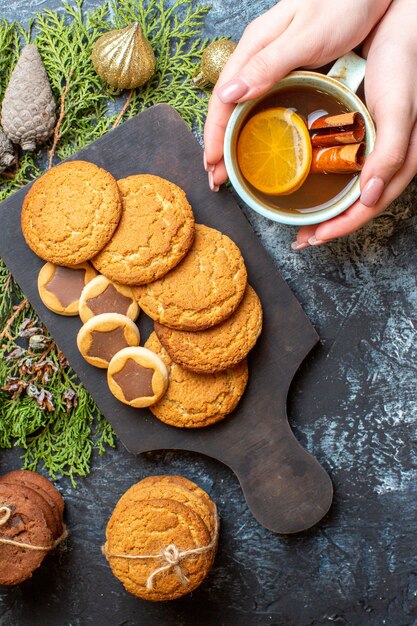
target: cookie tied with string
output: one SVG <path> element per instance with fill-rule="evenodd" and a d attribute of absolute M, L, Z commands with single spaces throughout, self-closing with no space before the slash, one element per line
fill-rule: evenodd
<path fill-rule="evenodd" d="M 33 482 L 32 476 L 40 476 L 30 472 L 12 472 L 0 478 L 0 585 L 16 585 L 30 578 L 35 570 L 41 565 L 46 555 L 53 549 L 65 538 L 67 534 L 62 518 L 63 502 L 62 509 L 58 505 L 58 500 L 52 492 L 54 488 L 51 483 L 48 491 L 44 489 L 47 479 L 41 480 L 42 488 L 37 480 Z"/>
<path fill-rule="evenodd" d="M 218 541 L 219 522 L 216 508 L 206 493 L 189 480 L 178 477 L 156 476 L 147 478 L 133 486 L 123 495 L 117 504 L 106 528 L 106 542 L 102 550 L 109 563 L 113 573 L 130 593 L 141 598 L 153 601 L 175 600 L 194 590 L 205 578 L 213 563 Z"/>

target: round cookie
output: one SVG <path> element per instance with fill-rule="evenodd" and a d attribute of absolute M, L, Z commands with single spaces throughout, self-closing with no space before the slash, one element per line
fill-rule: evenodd
<path fill-rule="evenodd" d="M 127 501 L 145 501 L 153 499 L 165 499 L 177 501 L 194 511 L 202 520 L 209 531 L 212 538 L 216 530 L 216 517 L 213 511 L 200 496 L 183 485 L 172 481 L 165 481 L 157 480 L 158 477 L 148 477 L 156 479 L 150 480 L 146 478 L 132 486 L 121 498 Z"/>
<path fill-rule="evenodd" d="M 195 428 L 208 426 L 221 420 L 235 409 L 245 389 L 248 378 L 248 368 L 246 359 L 234 367 L 215 374 L 199 374 L 190 371 L 173 362 L 159 341 L 155 333 L 152 333 L 145 345 L 160 356 L 167 366 L 169 373 L 169 383 L 167 391 L 161 400 L 150 408 L 152 413 L 163 422 L 172 426 L 187 428 Z"/>
<path fill-rule="evenodd" d="M 198 224 L 196 228 L 194 243 L 189 253 L 177 267 L 164 277 L 148 285 L 135 287 L 134 292 L 142 309 L 153 319 L 168 327 L 184 330 L 203 330 L 221 322 L 230 316 L 238 306 L 244 294 L 247 280 L 247 274 L 243 258 L 236 244 L 228 237 L 217 230 Z"/>
<path fill-rule="evenodd" d="M 28 470 L 14 470 L 2 476 L 0 480 L 4 479 L 19 480 L 36 490 L 41 490 L 41 494 L 42 496 L 44 491 L 53 501 L 56 506 L 61 517 L 63 516 L 65 504 L 62 495 L 49 479 L 39 473 Z"/>
<path fill-rule="evenodd" d="M 118 181 L 123 203 L 122 217 L 119 226 L 111 240 L 93 260 L 93 264 L 100 273 L 117 282 L 131 285 L 148 283 L 163 276 L 180 262 L 191 247 L 194 235 L 194 219 L 192 209 L 183 190 L 169 181 L 154 175 L 143 174 L 132 176 Z"/>
<path fill-rule="evenodd" d="M 251 286 L 247 285 L 243 299 L 234 313 L 225 321 L 211 328 L 196 332 L 184 331 L 172 329 L 155 322 L 155 331 L 160 341 L 173 361 L 192 371 L 200 373 L 215 373 L 236 365 L 243 360 L 254 346 L 261 332 L 262 326 L 262 306 L 258 296 Z"/>
<path fill-rule="evenodd" d="M 81 161 L 69 161 L 54 167 L 36 181 L 28 192 L 24 200 L 21 217 L 22 231 L 27 244 L 42 259 L 58 265 L 77 265 L 95 256 L 109 241 L 119 222 L 121 215 L 121 201 L 120 192 L 116 181 L 110 173 L 92 163 Z"/>
<path fill-rule="evenodd" d="M 58 314 L 66 316 L 73 316 L 78 315 L 80 297 L 83 289 L 97 274 L 93 267 L 87 262 L 71 267 L 60 266 L 47 262 L 41 269 L 38 276 L 38 289 L 40 297 L 44 305 L 49 309 Z"/>
<path fill-rule="evenodd" d="M 15 476 L 19 471 L 11 472 L 0 477 L 0 483 L 5 484 L 14 485 L 18 487 L 24 487 L 30 489 L 43 498 L 47 503 L 52 513 L 53 518 L 53 522 L 51 525 L 48 520 L 48 514 L 44 515 L 53 534 L 54 539 L 60 537 L 64 529 L 62 513 L 60 511 L 55 500 L 50 496 L 48 492 L 38 485 L 26 480 L 24 476 L 24 471 L 22 471 L 23 477 Z M 35 500 L 32 501 L 36 504 Z"/>
<path fill-rule="evenodd" d="M 79 313 L 81 320 L 85 323 L 94 316 L 104 313 L 117 313 L 125 315 L 133 321 L 136 320 L 139 314 L 139 308 L 130 287 L 112 282 L 103 275 L 97 276 L 85 286 L 80 296 L 79 309 Z"/>
<path fill-rule="evenodd" d="M 59 521 L 55 516 L 51 506 L 45 497 L 33 488 L 20 482 L 16 482 L 11 479 L 0 480 L 2 485 L 8 486 L 22 495 L 30 501 L 41 510 L 45 518 L 46 523 L 52 534 L 53 539 L 57 539 L 62 532 L 62 528 L 60 525 Z"/>
<path fill-rule="evenodd" d="M 124 315 L 116 313 L 105 313 L 93 317 L 84 324 L 79 331 L 77 337 L 77 345 L 80 352 L 87 362 L 96 367 L 103 368 L 107 368 L 114 355 L 123 349 L 129 346 L 138 346 L 140 342 L 140 336 L 138 328 L 131 319 Z"/>
<path fill-rule="evenodd" d="M 192 591 L 202 582 L 210 569 L 213 559 L 212 553 L 215 548 L 211 547 L 206 551 L 182 559 L 179 564 L 180 573 L 174 565 L 154 575 L 151 590 L 147 585 L 150 576 L 158 569 L 168 563 L 160 556 L 163 550 L 173 545 L 182 552 L 211 545 L 211 537 L 205 525 L 199 516 L 186 506 L 176 501 L 163 499 L 153 499 L 137 505 L 134 500 L 118 502 L 107 526 L 105 553 L 113 573 L 123 584 L 127 591 L 141 598 L 156 601 L 176 599 Z M 140 555 L 154 558 L 133 559 L 111 556 L 115 554 Z M 188 582 L 181 580 L 179 574 L 185 576 Z"/>
<path fill-rule="evenodd" d="M 182 476 L 176 475 L 152 475 L 154 476 L 149 476 L 143 479 L 137 484 L 149 485 L 157 483 L 159 484 L 163 484 L 167 483 L 180 485 L 192 492 L 202 500 L 212 516 L 217 515 L 217 508 L 207 493 L 194 482 Z"/>
<path fill-rule="evenodd" d="M 142 347 L 126 348 L 117 353 L 110 362 L 107 375 L 107 379 L 110 390 L 117 399 L 124 403 L 136 408 L 143 408 L 155 403 L 164 395 L 168 385 L 168 371 L 162 359 L 152 351 Z"/>
<path fill-rule="evenodd" d="M 12 513 L 9 519 L 0 526 L 0 538 L 42 547 L 50 547 L 52 543 L 52 535 L 41 509 L 33 503 L 16 489 L 0 483 L 0 507 L 9 507 Z M 29 550 L 18 546 L 0 543 L 0 585 L 13 585 L 21 583 L 31 577 L 33 572 L 40 566 L 48 551 Z M 0 510 L 0 518 L 5 511 Z"/>

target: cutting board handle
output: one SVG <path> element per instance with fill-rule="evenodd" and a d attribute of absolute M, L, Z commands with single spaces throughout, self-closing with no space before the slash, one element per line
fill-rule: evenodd
<path fill-rule="evenodd" d="M 238 466 L 233 468 L 239 480 L 248 505 L 254 516 L 262 525 L 276 533 L 289 534 L 301 532 L 316 524 L 329 510 L 333 495 L 333 489 L 330 477 L 316 459 L 302 447 L 293 434 L 285 415 L 285 423 L 281 423 L 270 434 L 268 441 L 263 440 L 262 445 L 252 447 Z"/>

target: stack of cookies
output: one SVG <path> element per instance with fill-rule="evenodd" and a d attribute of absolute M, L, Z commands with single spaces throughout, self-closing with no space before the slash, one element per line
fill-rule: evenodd
<path fill-rule="evenodd" d="M 114 574 L 129 592 L 141 598 L 154 601 L 163 601 L 177 599 L 191 592 L 203 581 L 213 564 L 218 544 L 219 522 L 216 506 L 205 492 L 191 481 L 179 476 L 150 476 L 131 487 L 118 502 L 108 523 L 106 531 L 106 542 L 102 549 Z"/>
<path fill-rule="evenodd" d="M 63 520 L 64 502 L 60 493 L 48 479 L 41 475 L 31 471 L 17 470 L 0 477 L 0 585 L 15 585 L 27 580 L 40 565 L 47 554 L 66 537 L 66 530 Z"/>
<path fill-rule="evenodd" d="M 217 230 L 194 222 L 193 212 L 183 190 L 165 179 L 148 174 L 136 175 L 117 181 L 107 172 L 90 163 L 74 161 L 56 167 L 38 180 L 27 194 L 22 211 L 22 229 L 28 245 L 48 262 L 39 275 L 39 292 L 46 306 L 63 315 L 79 314 L 84 323 L 77 340 L 80 352 L 91 365 L 108 369 L 108 387 L 119 400 L 134 407 L 149 406 L 158 419 L 172 426 L 192 428 L 212 425 L 234 410 L 244 391 L 248 380 L 247 354 L 255 344 L 262 327 L 262 306 L 256 293 L 247 283 L 247 272 L 240 250 L 231 239 Z M 155 322 L 155 329 L 143 348 L 135 321 L 141 307 Z"/>

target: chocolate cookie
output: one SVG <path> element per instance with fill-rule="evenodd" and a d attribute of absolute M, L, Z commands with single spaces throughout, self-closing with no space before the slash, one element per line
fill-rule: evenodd
<path fill-rule="evenodd" d="M 150 350 L 141 347 L 123 349 L 114 356 L 109 365 L 107 379 L 110 390 L 117 399 L 124 403 L 137 408 L 146 407 L 158 402 L 165 392 L 168 385 L 168 371 L 160 357 Z"/>
<path fill-rule="evenodd" d="M 254 289 L 248 285 L 243 299 L 236 310 L 227 320 L 209 329 L 194 332 L 171 329 L 155 321 L 155 331 L 160 341 L 173 361 L 192 371 L 200 373 L 215 373 L 236 365 L 244 359 L 255 344 L 260 334 L 262 327 L 262 305 Z"/>
<path fill-rule="evenodd" d="M 148 283 L 161 277 L 178 264 L 188 251 L 192 243 L 194 234 L 194 219 L 192 209 L 183 190 L 169 181 L 157 176 L 144 174 L 132 176 L 118 181 L 123 201 L 123 212 L 119 226 L 111 240 L 93 260 L 93 264 L 100 273 L 117 282 L 131 285 Z"/>
<path fill-rule="evenodd" d="M 36 490 L 41 490 L 41 496 L 45 491 L 53 501 L 61 517 L 63 516 L 65 504 L 64 505 L 64 500 L 61 494 L 48 478 L 36 472 L 28 470 L 14 470 L 1 477 L 7 479 L 19 480 Z"/>
<path fill-rule="evenodd" d="M 199 516 L 187 506 L 169 499 L 153 499 L 145 501 L 131 499 L 118 502 L 107 526 L 105 552 L 113 573 L 123 584 L 129 592 L 141 598 L 156 601 L 176 599 L 192 591 L 203 581 L 213 563 L 213 546 L 200 552 L 193 552 L 186 556 L 185 552 L 210 546 L 212 542 L 209 531 Z M 116 555 L 142 556 L 142 559 L 128 559 Z"/>
<path fill-rule="evenodd" d="M 139 309 L 132 291 L 130 287 L 112 282 L 104 276 L 99 275 L 89 282 L 84 288 L 81 294 L 79 305 L 79 314 L 82 321 L 86 322 L 94 316 L 104 313 L 117 313 L 125 315 L 134 321 L 136 320 L 139 314 Z"/>
<path fill-rule="evenodd" d="M 48 526 L 42 510 L 28 498 L 20 493 L 16 487 L 0 484 L 0 538 L 43 548 L 51 548 L 53 539 L 51 531 Z M 27 580 L 40 565 L 48 552 L 47 550 L 35 550 L 0 542 L 0 585 L 15 585 Z"/>
<path fill-rule="evenodd" d="M 92 258 L 105 246 L 112 236 L 119 222 L 121 215 L 121 201 L 120 192 L 116 182 L 110 173 L 92 163 L 81 161 L 69 161 L 61 164 L 51 169 L 34 183 L 24 199 L 21 217 L 22 232 L 29 247 L 41 258 L 58 265 L 77 265 Z"/>
<path fill-rule="evenodd" d="M 49 524 L 52 530 L 55 525 L 54 540 L 61 536 L 64 528 L 63 520 L 64 504 L 64 500 L 59 492 L 48 479 L 41 475 L 27 470 L 15 470 L 0 477 L 0 483 L 10 484 L 18 486 L 22 485 L 30 488 L 39 494 L 48 504 L 52 512 L 54 520 L 54 526 Z"/>
<path fill-rule="evenodd" d="M 116 313 L 104 313 L 93 317 L 84 324 L 79 331 L 77 337 L 77 345 L 80 352 L 87 362 L 96 367 L 103 368 L 107 368 L 111 360 L 116 353 L 129 346 L 138 346 L 140 342 L 140 336 L 138 328 L 131 319 L 124 315 Z"/>
<path fill-rule="evenodd" d="M 62 532 L 62 528 L 58 519 L 55 515 L 47 499 L 38 491 L 23 483 L 9 478 L 9 479 L 3 477 L 0 481 L 1 484 L 9 487 L 25 497 L 41 510 L 45 518 L 47 525 L 50 530 L 54 540 L 58 538 Z"/>
<path fill-rule="evenodd" d="M 144 286 L 135 287 L 134 292 L 142 309 L 153 319 L 168 327 L 184 330 L 203 330 L 223 321 L 235 311 L 243 297 L 247 280 L 247 274 L 243 258 L 236 244 L 228 237 L 215 229 L 199 224 L 196 228 L 194 243 L 185 259 L 173 270 L 161 279 Z"/>
<path fill-rule="evenodd" d="M 235 409 L 245 389 L 248 378 L 248 369 L 246 359 L 234 367 L 215 374 L 199 374 L 192 372 L 173 362 L 159 341 L 155 333 L 153 332 L 144 346 L 148 348 L 159 355 L 169 370 L 169 383 L 166 393 L 159 402 L 151 407 L 151 411 L 160 420 L 172 426 L 190 428 L 195 428 L 208 426 L 221 420 Z"/>
<path fill-rule="evenodd" d="M 97 274 L 93 267 L 87 262 L 71 267 L 59 266 L 48 262 L 41 269 L 38 276 L 38 289 L 41 300 L 47 308 L 58 314 L 66 316 L 73 316 L 78 315 L 79 309 L 79 302 L 82 290 Z"/>

